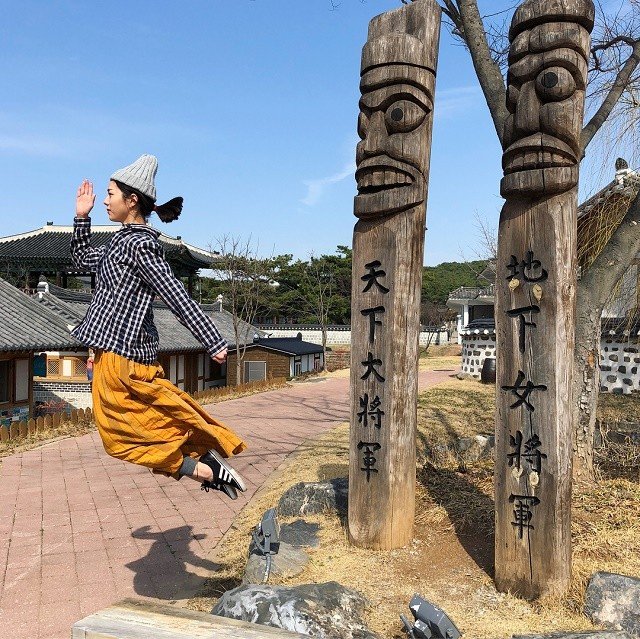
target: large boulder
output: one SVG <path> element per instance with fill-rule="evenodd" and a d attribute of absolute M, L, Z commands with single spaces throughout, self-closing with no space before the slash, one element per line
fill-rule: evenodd
<path fill-rule="evenodd" d="M 277 553 L 270 556 L 269 568 L 267 573 L 267 557 L 259 552 L 252 543 L 250 547 L 250 553 L 246 564 L 242 584 L 253 584 L 266 582 L 271 578 L 289 578 L 300 575 L 309 561 L 309 557 L 303 549 L 283 542 L 279 542 Z"/>
<path fill-rule="evenodd" d="M 260 585 L 245 585 L 226 592 L 212 610 L 212 614 L 275 627 L 322 639 L 377 639 L 377 635 L 368 630 L 361 617 L 368 603 L 361 593 L 345 588 L 334 581 L 322 584 L 307 584 L 293 587 Z"/>
<path fill-rule="evenodd" d="M 348 478 L 338 478 L 322 482 L 301 482 L 293 486 L 283 493 L 279 501 L 277 509 L 280 516 L 299 516 L 307 514 L 318 514 L 331 511 L 343 514 L 347 513 L 348 483 Z"/>
<path fill-rule="evenodd" d="M 609 628 L 626 631 L 635 637 L 640 637 L 640 579 L 623 575 L 604 572 L 599 572 L 592 575 L 586 591 L 584 611 L 594 622 Z"/>
<path fill-rule="evenodd" d="M 319 547 L 319 542 L 318 533 L 320 528 L 320 524 L 307 522 L 303 519 L 297 519 L 292 522 L 280 526 L 280 541 L 298 547 Z"/>

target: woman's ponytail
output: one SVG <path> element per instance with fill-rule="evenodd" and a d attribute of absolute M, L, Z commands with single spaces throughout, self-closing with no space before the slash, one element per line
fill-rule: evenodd
<path fill-rule="evenodd" d="M 183 197 L 176 197 L 163 204 L 154 206 L 155 211 L 162 222 L 167 223 L 174 221 L 179 217 L 183 207 Z"/>

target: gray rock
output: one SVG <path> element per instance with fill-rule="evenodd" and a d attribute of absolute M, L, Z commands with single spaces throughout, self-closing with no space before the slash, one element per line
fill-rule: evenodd
<path fill-rule="evenodd" d="M 471 462 L 491 457 L 495 443 L 495 437 L 492 435 L 483 435 L 479 434 L 472 437 L 459 438 L 455 444 L 457 452 L 459 453 L 463 460 Z"/>
<path fill-rule="evenodd" d="M 578 632 L 558 633 L 530 635 L 521 635 L 513 636 L 512 639 L 633 639 L 630 635 L 622 631 L 589 631 L 585 632 Z"/>
<path fill-rule="evenodd" d="M 285 543 L 289 544 L 296 547 L 318 547 L 319 543 L 318 532 L 321 526 L 316 523 L 308 523 L 302 519 L 298 519 L 288 524 L 284 524 L 280 526 L 280 540 Z"/>
<path fill-rule="evenodd" d="M 346 588 L 335 582 L 320 584 L 308 584 L 292 587 L 261 585 L 251 585 L 241 586 L 225 593 L 212 610 L 212 614 L 280 628 L 323 639 L 377 639 L 377 635 L 368 630 L 360 617 L 369 603 L 360 593 Z"/>
<path fill-rule="evenodd" d="M 347 513 L 348 483 L 348 478 L 339 478 L 328 481 L 306 483 L 301 482 L 288 489 L 280 498 L 277 509 L 280 516 L 298 516 L 308 514 L 317 514 L 329 511 L 336 511 L 342 514 Z"/>
<path fill-rule="evenodd" d="M 586 591 L 584 611 L 593 621 L 606 627 L 621 630 L 625 630 L 635 637 L 640 637 L 640 579 L 622 575 L 604 572 L 599 572 L 592 575 Z"/>
<path fill-rule="evenodd" d="M 293 577 L 301 574 L 309 560 L 309 557 L 305 551 L 300 548 L 294 547 L 286 543 L 280 542 L 277 547 L 277 553 L 271 555 L 271 562 L 268 579 L 275 578 Z M 249 557 L 246 564 L 242 584 L 261 583 L 265 581 L 266 561 L 266 557 L 258 553 L 254 546 L 251 544 Z"/>

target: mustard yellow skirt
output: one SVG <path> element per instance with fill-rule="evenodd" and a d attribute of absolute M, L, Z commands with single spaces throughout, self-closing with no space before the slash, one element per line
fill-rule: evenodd
<path fill-rule="evenodd" d="M 213 448 L 225 457 L 237 454 L 246 448 L 246 444 L 230 429 L 207 413 L 192 397 L 165 379 L 163 369 L 159 364 L 147 365 L 135 362 L 111 352 L 100 351 L 95 354 L 92 388 L 94 418 L 105 449 L 110 456 L 176 476 L 185 456 L 196 458 Z"/>

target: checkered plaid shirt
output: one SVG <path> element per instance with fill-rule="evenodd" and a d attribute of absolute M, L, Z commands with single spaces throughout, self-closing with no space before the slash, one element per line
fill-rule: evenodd
<path fill-rule="evenodd" d="M 183 285 L 173 274 L 164 256 L 164 252 L 157 240 L 160 232 L 143 224 L 123 224 L 107 245 L 97 248 L 90 246 L 91 222 L 90 218 L 75 218 L 71 248 L 72 260 L 75 268 L 97 272 L 97 282 L 92 301 L 83 321 L 72 330 L 72 335 L 87 346 L 113 352 L 135 361 L 150 364 L 156 361 L 159 338 L 153 319 L 152 302 L 156 294 L 162 299 L 186 328 L 202 343 L 209 355 L 213 356 L 228 346 L 212 320 L 187 293 Z"/>

